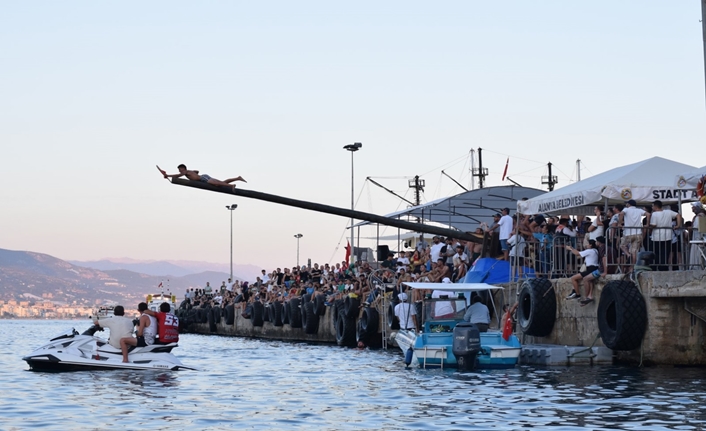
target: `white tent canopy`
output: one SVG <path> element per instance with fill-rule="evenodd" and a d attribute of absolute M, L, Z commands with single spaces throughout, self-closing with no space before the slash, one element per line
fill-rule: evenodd
<path fill-rule="evenodd" d="M 512 185 L 514 186 L 505 186 L 489 187 L 467 191 L 457 195 L 438 199 L 427 203 L 385 215 L 391 218 L 417 218 L 425 222 L 449 226 L 464 232 L 473 232 L 483 221 L 490 226 L 493 222 L 492 214 L 499 213 L 505 206 L 513 210 L 516 206 L 516 202 L 524 198 L 531 198 L 547 193 L 542 190 Z M 370 222 L 361 222 L 354 226 L 370 225 Z"/>
<path fill-rule="evenodd" d="M 687 202 L 697 199 L 695 192 L 675 188 L 675 176 L 688 172 L 694 171 L 695 167 L 658 157 L 654 157 L 636 163 L 616 168 L 528 200 L 518 202 L 519 211 L 525 214 L 552 213 L 564 212 L 568 209 L 603 203 L 607 200 L 609 204 L 631 200 L 644 203 L 660 200 L 666 203 L 682 201 Z"/>
<path fill-rule="evenodd" d="M 680 189 L 685 190 L 696 190 L 698 183 L 702 178 L 706 177 L 706 166 L 700 168 L 690 171 L 681 173 L 675 177 L 675 186 Z"/>

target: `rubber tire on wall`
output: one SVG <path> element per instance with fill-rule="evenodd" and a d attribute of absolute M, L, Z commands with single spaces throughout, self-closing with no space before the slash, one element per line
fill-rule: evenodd
<path fill-rule="evenodd" d="M 300 306 L 301 317 L 302 327 L 306 329 L 307 324 L 308 314 L 306 305 L 310 303 L 311 302 L 302 302 Z"/>
<path fill-rule="evenodd" d="M 284 310 L 283 304 L 280 302 L 275 302 L 270 305 L 270 306 L 274 311 L 274 318 L 272 321 L 274 326 L 279 327 L 283 326 L 284 322 L 283 316 Z"/>
<path fill-rule="evenodd" d="M 290 315 L 291 311 L 290 310 L 290 306 L 289 302 L 285 302 L 284 304 L 283 302 L 282 315 L 282 320 L 283 324 L 289 324 L 290 322 Z"/>
<path fill-rule="evenodd" d="M 647 327 L 647 310 L 646 303 L 639 289 L 631 280 L 615 280 L 607 283 L 602 290 L 597 312 L 597 317 L 599 329 L 604 345 L 613 350 L 622 350 L 627 351 L 636 349 L 640 346 Z"/>
<path fill-rule="evenodd" d="M 222 310 L 223 309 L 219 306 L 213 308 L 214 320 L 217 325 L 221 323 Z"/>
<path fill-rule="evenodd" d="M 226 306 L 225 310 L 226 320 L 226 325 L 234 325 L 235 315 L 234 305 L 231 304 Z"/>
<path fill-rule="evenodd" d="M 346 296 L 344 303 L 344 309 L 346 317 L 353 319 L 357 319 L 359 312 L 360 301 L 358 298 L 354 298 L 350 296 Z"/>
<path fill-rule="evenodd" d="M 326 306 L 325 304 L 326 300 L 325 295 L 321 294 L 315 297 L 316 310 L 316 314 L 319 316 L 324 316 L 326 312 Z"/>
<path fill-rule="evenodd" d="M 339 313 L 336 329 L 336 341 L 339 346 L 350 347 L 356 346 L 356 329 L 355 325 L 356 323 L 355 319 L 346 318 L 345 309 L 341 309 Z"/>
<path fill-rule="evenodd" d="M 369 334 L 368 334 L 362 329 L 363 322 L 361 317 L 356 324 L 356 339 L 358 343 L 363 343 L 367 346 L 369 339 Z"/>
<path fill-rule="evenodd" d="M 266 311 L 267 319 L 265 319 L 265 321 L 274 322 L 274 308 L 272 303 L 271 303 L 266 306 Z"/>
<path fill-rule="evenodd" d="M 253 303 L 252 314 L 252 318 L 251 322 L 253 326 L 258 327 L 262 327 L 264 323 L 264 305 L 260 301 L 256 301 Z"/>
<path fill-rule="evenodd" d="M 379 314 L 376 309 L 369 307 L 363 308 L 363 313 L 360 319 L 361 329 L 367 336 L 371 336 L 377 333 L 379 325 Z"/>
<path fill-rule="evenodd" d="M 400 329 L 399 320 L 394 313 L 394 309 L 398 302 L 399 301 L 391 301 L 387 309 L 387 322 L 389 329 L 396 330 Z"/>
<path fill-rule="evenodd" d="M 292 298 L 289 302 L 290 310 L 289 314 L 290 328 L 302 328 L 302 317 L 300 307 L 300 298 Z"/>
<path fill-rule="evenodd" d="M 206 312 L 207 321 L 209 325 L 209 331 L 213 333 L 217 332 L 217 327 L 215 319 L 215 309 L 210 308 L 205 310 Z"/>
<path fill-rule="evenodd" d="M 541 337 L 547 336 L 552 332 L 556 319 L 557 306 L 556 301 L 556 294 L 553 286 L 550 280 L 545 278 L 535 278 L 524 281 L 520 290 L 518 297 L 517 320 L 520 327 L 526 335 Z"/>
<path fill-rule="evenodd" d="M 334 330 L 337 326 L 341 308 L 344 301 L 339 299 L 335 300 L 331 309 L 332 323 Z"/>
<path fill-rule="evenodd" d="M 197 321 L 200 323 L 207 323 L 208 321 L 207 310 L 202 308 L 198 308 L 200 309 L 197 309 Z"/>
<path fill-rule="evenodd" d="M 307 293 L 302 296 L 302 304 L 304 304 L 311 301 L 311 294 L 310 294 Z"/>
<path fill-rule="evenodd" d="M 304 307 L 307 317 L 305 325 L 304 324 L 306 334 L 317 334 L 319 327 L 319 315 L 315 311 L 315 305 L 312 301 L 305 303 Z"/>

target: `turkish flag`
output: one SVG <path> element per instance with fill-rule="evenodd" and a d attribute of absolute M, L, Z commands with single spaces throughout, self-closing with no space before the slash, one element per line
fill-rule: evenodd
<path fill-rule="evenodd" d="M 505 314 L 503 318 L 505 323 L 504 326 L 502 336 L 506 341 L 509 341 L 509 339 L 513 332 L 512 327 L 512 319 L 509 310 L 505 313 Z"/>
<path fill-rule="evenodd" d="M 509 156 L 506 161 L 506 166 L 505 166 L 501 181 L 504 181 L 506 177 L 509 163 Z"/>
<path fill-rule="evenodd" d="M 351 242 L 347 241 L 347 245 L 345 248 L 346 252 L 344 261 L 345 260 L 348 263 L 351 255 L 351 248 L 350 243 Z"/>

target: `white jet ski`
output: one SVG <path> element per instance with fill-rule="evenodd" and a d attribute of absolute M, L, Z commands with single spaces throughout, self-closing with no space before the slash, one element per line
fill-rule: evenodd
<path fill-rule="evenodd" d="M 100 327 L 93 325 L 81 335 L 74 328 L 51 339 L 49 343 L 39 348 L 23 358 L 33 371 L 69 371 L 111 369 L 142 370 L 196 370 L 194 368 L 183 365 L 179 359 L 170 352 L 178 343 L 162 344 L 155 344 L 145 347 L 136 347 L 129 351 L 129 363 L 122 363 L 122 353 L 102 339 L 93 335 Z"/>

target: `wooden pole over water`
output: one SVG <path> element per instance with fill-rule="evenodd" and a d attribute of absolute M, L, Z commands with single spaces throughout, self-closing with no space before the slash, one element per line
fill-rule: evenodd
<path fill-rule="evenodd" d="M 221 193 L 260 200 L 313 211 L 366 221 L 422 233 L 444 236 L 482 244 L 484 238 L 472 234 L 450 229 L 400 220 L 354 210 L 345 209 L 322 204 L 288 198 L 280 196 L 250 190 L 212 185 L 204 182 L 173 178 L 171 182 L 177 185 L 186 186 Z"/>

